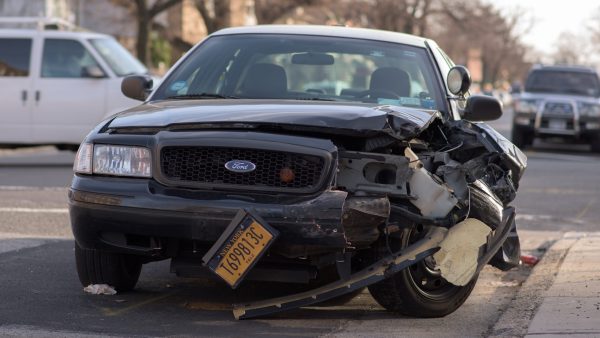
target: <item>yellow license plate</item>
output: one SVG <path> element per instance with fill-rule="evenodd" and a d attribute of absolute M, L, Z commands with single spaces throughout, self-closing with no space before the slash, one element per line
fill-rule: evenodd
<path fill-rule="evenodd" d="M 239 218 L 240 212 L 234 219 L 228 228 L 203 259 L 206 265 L 233 288 L 237 287 L 242 280 L 263 254 L 274 240 L 277 235 L 277 231 L 269 226 L 261 219 L 244 211 L 244 216 Z"/>

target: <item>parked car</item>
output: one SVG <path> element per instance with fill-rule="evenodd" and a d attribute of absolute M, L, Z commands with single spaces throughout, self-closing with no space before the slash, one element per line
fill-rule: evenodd
<path fill-rule="evenodd" d="M 87 133 L 108 114 L 114 114 L 139 103 L 126 97 L 120 91 L 120 83 L 125 75 L 146 74 L 148 70 L 111 36 L 77 30 L 60 21 L 37 18 L 0 18 L 0 24 L 25 25 L 24 28 L 0 29 L 0 99 L 2 103 L 0 110 L 0 145 L 25 145 L 52 144 L 64 148 L 77 148 Z M 36 28 L 27 28 L 34 23 Z"/>
<path fill-rule="evenodd" d="M 85 139 L 77 153 L 69 201 L 78 275 L 82 285 L 106 283 L 123 292 L 135 288 L 143 263 L 171 259 L 171 270 L 184 277 L 211 272 L 233 288 L 249 280 L 313 284 L 312 290 L 272 300 L 234 306 L 235 318 L 248 318 L 324 301 L 368 287 L 375 300 L 388 310 L 414 316 L 439 317 L 455 311 L 466 299 L 475 285 L 479 271 L 488 263 L 505 270 L 518 264 L 520 256 L 514 209 L 510 206 L 527 163 L 520 150 L 484 123 L 469 122 L 496 119 L 503 113 L 498 98 L 468 95 L 471 78 L 465 67 L 455 66 L 434 41 L 405 34 L 354 28 L 319 26 L 256 26 L 225 29 L 210 35 L 177 63 L 158 88 L 148 95 L 152 80 L 143 76 L 126 77 L 121 85 L 124 93 L 145 103 L 101 122 Z M 309 90 L 303 85 L 320 81 L 343 82 L 353 86 L 332 92 Z M 420 92 L 412 91 L 416 81 Z"/>
<path fill-rule="evenodd" d="M 589 143 L 593 152 L 600 152 L 600 84 L 597 72 L 591 68 L 575 66 L 536 66 L 528 75 L 523 91 L 514 102 L 514 113 L 512 135 L 512 142 L 520 147 L 526 147 L 532 145 L 535 138 L 559 138 L 569 142 Z"/>

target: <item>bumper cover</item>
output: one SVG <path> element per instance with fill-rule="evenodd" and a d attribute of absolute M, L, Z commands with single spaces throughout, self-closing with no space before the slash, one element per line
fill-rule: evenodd
<path fill-rule="evenodd" d="M 347 245 L 341 221 L 343 207 L 347 194 L 340 191 L 326 191 L 308 198 L 283 201 L 276 198 L 250 200 L 246 197 L 233 194 L 203 192 L 202 197 L 191 191 L 186 195 L 184 190 L 177 193 L 166 189 L 151 180 L 137 179 L 123 179 L 75 176 L 69 195 L 69 204 L 72 229 L 76 240 L 81 247 L 142 255 L 155 256 L 165 255 L 162 239 L 177 239 L 211 243 L 217 240 L 239 209 L 251 209 L 282 234 L 271 250 L 290 257 L 341 250 Z M 151 238 L 149 246 L 142 246 L 128 242 L 128 236 L 145 236 Z"/>

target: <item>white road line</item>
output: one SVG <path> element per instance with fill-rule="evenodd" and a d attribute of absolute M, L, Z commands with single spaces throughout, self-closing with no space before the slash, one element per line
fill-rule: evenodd
<path fill-rule="evenodd" d="M 30 208 L 10 207 L 0 207 L 0 212 L 19 213 L 44 213 L 61 214 L 65 214 L 69 213 L 67 208 Z"/>

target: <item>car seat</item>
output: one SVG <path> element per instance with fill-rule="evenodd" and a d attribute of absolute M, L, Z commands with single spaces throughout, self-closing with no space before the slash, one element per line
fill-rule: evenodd
<path fill-rule="evenodd" d="M 283 67 L 277 65 L 264 63 L 259 63 L 251 66 L 248 71 L 243 81 L 241 88 L 244 97 L 264 99 L 269 98 L 285 98 L 287 94 L 287 76 Z"/>

